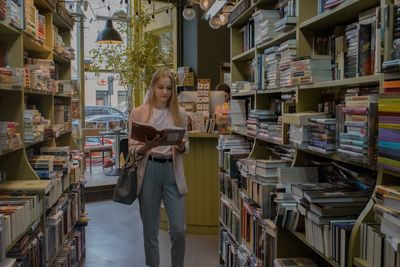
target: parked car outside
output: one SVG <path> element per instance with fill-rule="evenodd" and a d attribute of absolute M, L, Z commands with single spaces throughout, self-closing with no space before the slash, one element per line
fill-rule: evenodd
<path fill-rule="evenodd" d="M 126 116 L 126 114 L 118 109 L 113 107 L 107 106 L 85 106 L 85 116 L 86 118 L 94 116 L 103 115 L 123 116 L 127 117 Z"/>
<path fill-rule="evenodd" d="M 98 115 L 96 116 L 92 116 L 85 119 L 86 127 L 89 128 L 92 123 L 94 127 L 90 127 L 93 128 L 110 128 L 109 125 L 112 121 L 114 126 L 116 123 L 122 129 L 127 129 L 127 125 L 128 121 L 127 116 L 111 115 Z"/>

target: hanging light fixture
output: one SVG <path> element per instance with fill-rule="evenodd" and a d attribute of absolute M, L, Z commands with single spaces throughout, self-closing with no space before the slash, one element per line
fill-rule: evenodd
<path fill-rule="evenodd" d="M 216 29 L 220 28 L 222 24 L 221 23 L 220 19 L 218 15 L 215 16 L 209 20 L 209 25 L 212 29 Z"/>
<path fill-rule="evenodd" d="M 211 7 L 214 2 L 214 0 L 200 0 L 200 3 L 199 4 L 201 8 L 202 9 L 206 11 L 207 10 Z"/>
<path fill-rule="evenodd" d="M 194 9 L 191 3 L 192 2 L 188 2 L 188 3 L 185 7 L 182 13 L 182 14 L 184 18 L 184 19 L 189 20 L 195 19 L 194 18 L 196 14 Z"/>
<path fill-rule="evenodd" d="M 228 21 L 228 19 L 229 13 L 222 12 L 218 15 L 221 25 L 226 25 Z"/>
<path fill-rule="evenodd" d="M 98 35 L 96 41 L 97 44 L 122 44 L 123 42 L 121 35 L 119 33 L 113 26 L 111 19 L 107 19 L 105 27 Z"/>

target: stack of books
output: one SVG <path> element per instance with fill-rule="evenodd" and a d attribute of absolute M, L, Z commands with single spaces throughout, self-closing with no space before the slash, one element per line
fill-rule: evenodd
<path fill-rule="evenodd" d="M 284 3 L 279 8 L 280 17 L 281 19 L 275 23 L 274 28 L 276 32 L 282 31 L 286 31 L 293 28 L 297 23 L 296 10 L 296 1 L 294 0 L 289 0 L 281 3 Z"/>
<path fill-rule="evenodd" d="M 37 27 L 36 29 L 37 23 L 37 19 L 38 11 L 35 6 L 34 4 L 34 0 L 27 0 L 24 2 L 25 8 L 25 24 L 26 24 L 25 28 L 25 32 L 29 34 L 30 36 L 35 37 L 37 36 Z"/>
<path fill-rule="evenodd" d="M 0 152 L 11 150 L 21 146 L 22 144 L 20 134 L 17 130 L 19 123 L 17 122 L 0 122 Z"/>
<path fill-rule="evenodd" d="M 25 58 L 25 68 L 24 85 L 26 88 L 43 91 L 52 92 L 56 92 L 55 72 L 55 68 L 53 60 L 39 59 Z"/>
<path fill-rule="evenodd" d="M 308 126 L 300 126 L 292 124 L 291 123 L 289 130 L 289 134 L 290 144 L 298 148 L 308 148 L 309 143 L 311 139 L 310 127 Z"/>
<path fill-rule="evenodd" d="M 282 140 L 282 124 L 277 122 L 261 122 L 259 126 L 259 131 L 257 137 L 262 140 L 267 141 L 271 141 L 275 142 L 276 140 L 279 144 Z M 278 122 L 280 117 L 279 118 L 278 116 Z"/>
<path fill-rule="evenodd" d="M 376 109 L 377 95 L 373 94 L 374 95 L 354 96 L 345 97 L 345 107 L 342 108 L 342 111 L 345 115 L 344 127 L 345 131 L 340 133 L 340 144 L 337 151 L 353 159 L 363 162 L 371 162 L 375 157 L 375 146 L 376 144 L 374 134 L 376 127 L 377 110 Z"/>
<path fill-rule="evenodd" d="M 274 29 L 274 27 L 275 23 L 279 20 L 280 16 L 279 11 L 277 10 L 259 10 L 251 15 L 254 19 L 254 21 L 255 33 L 254 31 L 255 44 L 258 45 L 275 37 L 276 33 Z"/>
<path fill-rule="evenodd" d="M 51 122 L 43 117 L 42 116 L 39 110 L 35 109 L 24 109 L 24 141 L 29 143 L 43 140 L 52 136 Z"/>
<path fill-rule="evenodd" d="M 308 57 L 304 59 L 296 59 L 290 63 L 292 84 L 296 85 L 297 84 L 308 84 L 312 83 L 332 80 L 332 68 L 330 56 L 319 56 L 318 58 Z"/>
<path fill-rule="evenodd" d="M 244 129 L 246 126 L 246 116 L 247 118 L 246 109 L 246 100 L 244 99 L 234 99 L 230 100 L 230 101 L 228 118 L 229 116 L 230 126 L 232 130 Z"/>
<path fill-rule="evenodd" d="M 23 15 L 24 7 L 25 6 L 20 6 L 12 0 L 7 0 L 6 4 L 7 6 L 5 22 L 19 29 L 23 29 L 24 25 Z"/>
<path fill-rule="evenodd" d="M 7 6 L 7 2 L 6 0 L 2 0 L 1 2 L 0 0 L 0 19 L 1 21 L 5 20 L 6 16 Z"/>
<path fill-rule="evenodd" d="M 378 109 L 379 111 L 379 122 L 378 145 L 378 164 L 384 168 L 396 172 L 400 172 L 400 160 L 399 156 L 400 150 L 400 102 L 400 94 L 397 92 L 386 92 L 379 95 Z M 389 82 L 385 82 L 384 86 L 388 86 Z M 394 91 L 393 86 L 390 90 Z"/>
<path fill-rule="evenodd" d="M 258 132 L 260 123 L 265 122 L 270 122 L 275 121 L 277 120 L 277 116 L 274 110 L 264 110 L 259 109 L 255 110 L 251 110 L 249 113 L 249 117 L 246 123 L 247 123 L 247 134 L 254 137 L 257 137 Z"/>
<path fill-rule="evenodd" d="M 266 88 L 269 89 L 274 89 L 279 88 L 280 84 L 279 64 L 281 55 L 278 51 L 279 47 L 275 46 L 270 48 L 269 48 L 264 51 L 265 57 L 265 70 Z"/>
<path fill-rule="evenodd" d="M 29 162 L 32 168 L 37 174 L 41 179 L 46 179 L 50 180 L 54 179 L 57 175 L 57 174 L 54 170 L 54 156 L 50 155 L 39 155 L 35 156 L 29 157 Z"/>
<path fill-rule="evenodd" d="M 322 153 L 326 154 L 336 152 L 336 119 L 324 118 L 318 118 L 316 119 L 309 119 L 310 130 L 311 134 L 310 144 L 308 145 L 308 149 Z"/>
<path fill-rule="evenodd" d="M 291 62 L 296 56 L 297 44 L 296 39 L 292 39 L 285 42 L 280 45 L 278 50 L 281 54 L 279 65 L 280 81 L 280 87 L 286 87 L 291 86 L 293 85 L 291 77 Z"/>
<path fill-rule="evenodd" d="M 348 244 L 351 231 L 356 219 L 364 208 L 372 192 L 362 192 L 356 191 L 348 185 L 341 183 L 330 184 L 328 183 L 318 183 L 316 184 L 292 184 L 291 189 L 297 202 L 297 212 L 304 220 L 304 225 L 307 242 L 327 257 L 337 262 L 342 266 L 346 266 L 347 258 Z M 345 249 L 337 249 L 339 247 Z"/>
<path fill-rule="evenodd" d="M 46 40 L 45 41 L 46 35 L 46 30 L 45 32 L 46 24 L 46 19 L 44 15 L 38 14 L 37 19 L 37 24 L 36 26 L 37 30 L 36 35 L 36 39 L 42 44 L 44 44 Z"/>

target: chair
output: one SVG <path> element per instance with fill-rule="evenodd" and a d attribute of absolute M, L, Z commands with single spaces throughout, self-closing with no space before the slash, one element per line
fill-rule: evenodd
<path fill-rule="evenodd" d="M 82 134 L 85 157 L 85 163 L 87 155 L 89 158 L 90 173 L 92 173 L 92 153 L 99 152 L 101 152 L 102 156 L 102 160 L 103 168 L 104 170 L 104 153 L 109 151 L 109 155 L 112 156 L 112 145 L 104 144 L 104 137 L 101 137 L 101 145 L 91 146 L 87 146 L 85 145 L 86 141 L 86 137 L 96 137 L 100 136 L 100 132 L 105 131 L 107 130 L 104 128 L 86 128 L 82 129 Z"/>

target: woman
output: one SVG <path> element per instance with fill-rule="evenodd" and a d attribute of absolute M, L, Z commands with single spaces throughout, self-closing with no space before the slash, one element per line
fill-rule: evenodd
<path fill-rule="evenodd" d="M 230 95 L 231 91 L 229 85 L 228 85 L 224 83 L 219 83 L 216 87 L 215 91 L 224 91 L 225 102 L 229 102 L 230 100 Z"/>
<path fill-rule="evenodd" d="M 157 137 L 142 143 L 129 138 L 129 152 L 138 158 L 138 196 L 141 216 L 143 225 L 146 265 L 153 267 L 159 267 L 159 247 L 158 240 L 160 203 L 162 199 L 168 217 L 171 246 L 172 267 L 182 267 L 184 262 L 185 244 L 185 217 L 184 194 L 188 192 L 184 174 L 182 154 L 188 153 L 189 149 L 187 130 L 181 144 L 174 146 L 159 146 L 165 141 Z M 150 87 L 151 93 L 145 103 L 132 111 L 129 120 L 129 125 L 135 121 L 146 122 L 162 129 L 177 126 L 187 129 L 187 117 L 184 109 L 179 107 L 175 82 L 175 78 L 172 72 L 166 69 L 156 70 L 153 75 Z"/>

